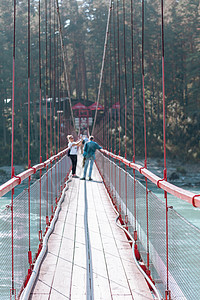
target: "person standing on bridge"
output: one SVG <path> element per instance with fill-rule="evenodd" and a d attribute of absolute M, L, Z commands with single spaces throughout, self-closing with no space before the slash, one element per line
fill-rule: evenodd
<path fill-rule="evenodd" d="M 77 159 L 78 147 L 79 146 L 82 144 L 82 140 L 80 140 L 76 142 L 74 142 L 74 138 L 73 135 L 69 135 L 67 136 L 68 142 L 68 147 L 70 148 L 69 151 L 70 151 L 69 156 L 72 162 L 72 177 L 77 177 L 76 174 Z"/>
<path fill-rule="evenodd" d="M 85 180 L 86 178 L 87 169 L 90 161 L 89 176 L 89 180 L 92 180 L 91 176 L 92 174 L 93 165 L 95 158 L 95 153 L 97 149 L 102 149 L 102 147 L 97 144 L 97 143 L 93 141 L 94 137 L 92 136 L 90 136 L 89 141 L 84 144 L 83 155 L 84 159 L 85 157 L 84 173 L 83 178 L 82 176 L 81 180 Z"/>

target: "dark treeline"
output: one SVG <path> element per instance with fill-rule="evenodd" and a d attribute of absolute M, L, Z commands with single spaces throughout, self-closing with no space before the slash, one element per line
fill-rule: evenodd
<path fill-rule="evenodd" d="M 84 102 L 88 100 L 96 100 L 103 48 L 108 9 L 107 1 L 86 1 L 64 0 L 59 2 L 63 38 L 65 47 L 64 51 L 67 65 L 70 88 L 71 99 L 78 99 Z M 56 0 L 41 0 L 40 34 L 42 103 L 42 153 L 43 161 L 46 157 L 46 113 L 45 104 L 48 97 L 48 124 L 50 128 L 50 102 L 52 107 L 52 116 L 55 105 L 56 113 L 56 137 L 58 123 L 57 110 L 63 110 L 63 123 L 67 124 L 71 122 L 66 84 L 65 78 L 56 7 Z M 28 59 L 28 13 L 27 0 L 16 1 L 16 38 L 15 81 L 15 117 L 14 140 L 14 164 L 27 164 L 28 103 Z M 0 26 L 0 49 L 1 53 L 0 59 L 0 165 L 10 164 L 11 135 L 12 79 L 13 49 L 13 1 L 1 0 L 0 5 L 0 13 L 1 17 Z M 31 0 L 31 73 L 30 78 L 31 124 L 31 135 L 30 154 L 32 163 L 40 160 L 39 150 L 39 88 L 40 84 L 39 73 L 39 0 Z M 54 130 L 52 130 L 52 138 L 48 127 L 49 149 L 49 155 L 51 139 L 53 144 L 52 151 L 58 150 L 58 141 L 54 139 Z M 61 146 L 67 143 L 65 137 Z M 51 121 L 53 125 L 53 116 Z"/>
<path fill-rule="evenodd" d="M 200 82 L 199 64 L 200 60 L 200 47 L 199 0 L 184 0 L 176 1 L 166 0 L 164 18 L 165 26 L 165 71 L 167 130 L 167 151 L 173 157 L 199 160 L 200 156 L 199 146 L 200 130 L 199 120 L 200 108 L 199 88 Z M 96 101 L 97 97 L 108 10 L 108 0 L 83 1 L 69 0 L 59 1 L 65 54 L 68 71 L 71 99 L 81 99 L 82 103 L 86 104 L 87 100 Z M 145 1 L 145 47 L 144 51 L 145 65 L 145 91 L 147 110 L 147 124 L 148 156 L 157 156 L 162 154 L 162 87 L 161 42 L 161 17 L 159 1 Z M 46 121 L 45 108 L 46 97 L 56 110 L 63 110 L 65 123 L 70 122 L 70 116 L 61 50 L 56 9 L 56 2 L 52 0 L 45 1 L 41 0 L 41 72 L 42 94 L 42 155 L 45 159 L 46 132 L 45 125 Z M 0 58 L 0 165 L 10 164 L 11 130 L 12 67 L 13 37 L 13 4 L 11 0 L 1 0 L 0 5 L 0 49 L 1 53 Z M 15 117 L 15 152 L 14 163 L 27 163 L 27 100 L 28 96 L 27 87 L 27 63 L 28 43 L 27 20 L 27 0 L 17 1 L 16 30 Z M 120 98 L 121 108 L 122 136 L 124 131 L 123 101 L 124 97 L 123 24 L 122 1 L 118 1 L 119 7 L 119 13 L 121 84 L 121 92 L 120 97 L 116 93 L 119 89 L 115 79 L 115 53 L 117 49 L 117 36 L 114 43 L 114 31 L 117 32 L 116 13 L 117 0 L 113 4 L 115 17 L 111 17 L 110 39 L 106 59 L 104 81 L 102 88 L 100 101 L 107 108 L 109 101 L 116 102 Z M 31 151 L 31 159 L 33 163 L 39 161 L 39 45 L 39 37 L 38 0 L 31 0 Z M 134 1 L 134 32 L 133 36 L 134 52 L 135 107 L 136 129 L 136 146 L 138 155 L 143 155 L 143 114 L 141 72 L 141 1 Z M 132 153 L 132 115 L 131 84 L 132 79 L 131 68 L 131 49 L 132 45 L 131 30 L 130 1 L 126 1 L 126 7 L 126 44 L 128 95 L 128 150 Z M 54 132 L 51 138 L 49 129 L 49 141 L 52 137 L 53 151 L 57 150 L 58 146 L 54 139 Z M 45 13 L 45 4 L 47 4 L 47 21 Z M 50 114 L 48 108 L 48 121 L 50 126 Z M 113 58 L 109 62 L 109 51 Z M 112 72 L 112 81 L 108 76 Z"/>
<path fill-rule="evenodd" d="M 200 10 L 199 1 L 169 1 L 164 1 L 164 33 L 165 79 L 166 123 L 166 139 L 167 157 L 190 161 L 199 161 L 200 157 L 199 145 L 200 135 L 200 99 L 199 95 L 200 81 L 200 21 L 199 14 Z M 133 36 L 131 29 L 131 1 L 125 1 L 125 23 L 123 12 L 123 1 L 117 1 L 113 1 L 110 26 L 102 94 L 103 100 L 107 109 L 116 101 L 120 101 L 120 117 L 121 153 L 124 154 L 125 115 L 125 93 L 126 89 L 125 74 L 127 79 L 127 120 L 127 154 L 131 160 L 133 152 L 132 139 L 132 80 L 134 76 L 135 124 L 136 156 L 144 157 L 144 130 L 142 76 L 142 1 L 133 1 Z M 144 78 L 147 131 L 147 147 L 148 157 L 163 157 L 163 126 L 162 61 L 161 20 L 161 2 L 157 1 L 144 1 Z M 118 129 L 116 135 L 112 130 L 113 138 L 112 144 L 106 143 L 114 149 L 114 138 L 117 138 L 117 153 L 118 151 Z M 119 50 L 118 47 L 118 26 L 119 28 Z M 133 76 L 132 73 L 132 55 L 133 57 Z M 113 128 L 114 124 L 113 117 L 111 121 Z M 124 31 L 126 36 L 124 46 Z M 109 135 L 111 139 L 111 130 Z"/>

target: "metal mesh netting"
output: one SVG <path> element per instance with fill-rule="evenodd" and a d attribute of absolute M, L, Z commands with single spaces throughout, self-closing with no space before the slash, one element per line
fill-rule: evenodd
<path fill-rule="evenodd" d="M 14 226 L 14 287 L 18 293 L 23 285 L 24 280 L 29 266 L 28 263 L 29 230 L 28 217 L 28 191 L 26 190 L 23 192 L 14 199 L 13 211 L 14 213 L 14 218 L 13 222 Z M 32 203 L 32 196 L 31 201 Z M 10 258 L 11 260 L 11 255 Z"/>
<path fill-rule="evenodd" d="M 166 288 L 166 221 L 165 204 L 152 193 L 153 192 L 148 191 L 148 198 L 149 220 L 149 245 L 150 259 L 153 265 L 150 269 L 151 269 L 152 275 L 156 280 L 157 276 L 161 280 Z M 145 261 L 146 263 L 146 258 Z"/>
<path fill-rule="evenodd" d="M 5 296 L 1 299 L 9 299 L 10 296 L 11 278 L 12 271 L 11 266 L 11 260 L 12 254 L 11 256 L 12 251 L 11 244 L 11 231 L 10 233 L 11 225 L 11 213 L 10 206 L 8 206 L 6 210 L 5 208 L 0 215 L 0 231 L 1 235 L 0 244 L 0 274 L 1 272 L 0 281 L 0 285 L 1 291 L 0 295 L 1 295 Z"/>
<path fill-rule="evenodd" d="M 169 265 L 170 287 L 173 291 L 173 295 L 175 296 L 179 295 L 179 300 L 182 295 L 187 299 L 199 299 L 200 291 L 199 279 L 200 277 L 200 249 L 199 245 L 200 235 L 200 230 L 191 224 L 176 212 L 172 208 L 169 212 Z"/>
<path fill-rule="evenodd" d="M 61 186 L 63 186 L 68 172 L 69 172 L 71 165 L 71 161 L 68 156 L 64 156 L 41 177 L 41 205 L 40 202 L 40 179 L 36 180 L 30 187 L 30 248 L 33 260 L 37 252 L 39 244 L 39 231 L 40 229 L 44 235 L 46 227 L 46 216 L 50 219 L 56 207 L 56 197 L 58 200 L 61 190 Z M 24 281 L 28 272 L 29 265 L 28 261 L 29 241 L 29 220 L 28 197 L 28 189 L 26 189 L 14 199 L 13 209 L 14 219 L 13 217 L 14 231 L 14 288 L 16 291 L 16 295 L 18 295 L 24 283 Z M 10 290 L 12 287 L 12 242 L 11 238 L 12 233 L 11 228 L 11 205 L 7 205 L 7 209 L 0 211 L 0 230 L 1 236 L 0 245 L 1 243 L 0 252 L 1 263 L 0 266 L 0 300 L 10 299 Z M 40 216 L 40 209 L 41 211 L 41 219 Z"/>
<path fill-rule="evenodd" d="M 128 192 L 127 199 L 127 206 L 129 213 L 130 211 L 129 217 L 129 221 L 133 228 L 134 220 L 134 200 L 133 202 L 134 198 L 134 183 L 133 178 L 129 175 L 131 174 L 127 174 L 127 194 Z"/>
<path fill-rule="evenodd" d="M 136 182 L 136 203 L 137 211 L 136 215 L 137 223 L 137 230 L 139 242 L 138 246 L 141 255 L 146 265 L 147 262 L 147 258 L 146 256 L 147 250 L 147 231 L 146 204 L 146 191 L 144 186 L 137 181 Z"/>
<path fill-rule="evenodd" d="M 172 299 L 189 299 L 194 300 L 199 299 L 200 291 L 200 286 L 198 283 L 200 276 L 200 249 L 199 245 L 200 235 L 200 230 L 194 226 L 170 207 L 168 209 L 169 237 L 169 289 L 171 292 Z M 134 210 L 134 178 L 129 174 L 125 175 L 125 171 L 118 166 L 113 162 L 98 152 L 97 157 L 98 166 L 104 178 L 106 185 L 111 189 L 112 193 L 116 198 L 118 210 L 120 205 L 122 210 L 121 214 L 124 219 L 127 211 L 128 219 L 128 225 L 130 233 L 133 233 L 135 220 L 134 215 L 136 214 L 136 226 L 138 237 L 138 249 L 145 264 L 147 264 L 147 212 L 146 187 L 137 181 L 135 182 L 136 204 L 136 212 Z M 166 204 L 161 200 L 152 192 L 148 190 L 148 219 L 150 269 L 153 278 L 156 282 L 163 296 L 166 289 L 167 280 L 166 253 Z M 126 207 L 125 180 L 127 180 L 127 209 Z M 109 179 L 108 164 L 112 169 L 111 176 Z"/>

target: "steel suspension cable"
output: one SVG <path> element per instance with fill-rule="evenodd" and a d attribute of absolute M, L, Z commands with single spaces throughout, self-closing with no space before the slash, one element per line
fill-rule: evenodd
<path fill-rule="evenodd" d="M 55 118 L 56 112 L 56 5 L 55 0 L 54 1 L 54 42 L 53 40 L 54 48 L 54 73 L 53 77 L 54 85 L 54 113 L 53 111 L 54 118 L 53 116 L 54 122 L 54 154 L 56 154 L 56 116 Z"/>
<path fill-rule="evenodd" d="M 64 72 L 66 81 L 66 85 L 68 94 L 69 101 L 71 114 L 72 118 L 73 126 L 75 129 L 75 121 L 74 121 L 72 105 L 71 100 L 71 95 L 70 91 L 69 80 L 67 72 L 67 66 L 65 57 L 66 55 L 64 51 L 64 44 L 62 31 L 61 24 L 61 20 L 60 16 L 58 0 L 56 0 L 57 7 L 58 21 L 59 30 L 60 38 L 61 48 L 63 60 L 64 68 Z"/>
<path fill-rule="evenodd" d="M 53 1 L 49 0 L 49 87 L 50 105 L 50 152 L 51 156 L 53 155 L 52 150 L 52 58 L 51 36 L 51 20 L 52 22 L 51 18 L 52 2 Z"/>
<path fill-rule="evenodd" d="M 111 89 L 111 53 L 110 49 L 111 43 L 110 45 L 111 39 L 110 31 L 111 23 L 111 15 L 110 17 L 109 29 L 108 36 L 108 48 L 109 46 L 107 53 L 107 57 L 108 75 L 108 82 L 109 88 L 108 99 L 108 103 L 107 120 L 107 125 L 108 141 L 108 145 L 107 149 L 110 150 L 110 118 L 110 103 L 112 94 Z"/>
<path fill-rule="evenodd" d="M 114 52 L 114 46 L 112 42 L 112 32 L 113 26 L 112 28 L 113 18 L 113 6 L 112 4 L 112 9 L 110 25 L 110 90 L 110 123 L 111 141 L 111 150 L 109 151 L 113 152 L 113 130 L 112 132 L 113 124 L 113 92 L 115 96 L 115 92 L 113 90 L 114 86 L 113 82 L 113 78 L 112 73 L 113 75 L 113 70 L 112 55 L 112 47 Z M 114 176 L 112 165 L 111 166 L 110 182 L 112 182 L 113 174 Z M 112 192 L 111 184 L 110 187 L 110 188 Z"/>
<path fill-rule="evenodd" d="M 41 1 L 39 0 L 38 5 L 38 22 L 39 30 L 38 34 L 39 46 L 38 44 L 39 50 L 39 58 L 38 56 L 39 62 L 39 97 L 40 101 L 39 114 L 39 119 L 40 127 L 39 125 L 40 131 L 39 135 L 40 137 L 40 163 L 42 163 L 42 116 L 42 94 L 41 75 Z M 42 241 L 41 217 L 42 211 L 41 207 L 42 207 L 41 201 L 42 195 L 41 178 L 42 174 L 42 170 L 40 170 L 40 201 L 39 226 L 39 240 Z"/>
<path fill-rule="evenodd" d="M 167 169 L 166 162 L 166 122 L 165 105 L 165 73 L 164 64 L 165 66 L 164 59 L 164 11 L 163 0 L 161 0 L 161 5 L 162 21 L 161 26 L 162 26 L 161 30 L 162 34 L 162 83 L 163 101 L 163 137 L 164 155 L 164 163 L 165 179 L 167 179 L 167 175 L 166 173 Z"/>
<path fill-rule="evenodd" d="M 110 60 L 109 58 L 110 66 L 110 97 L 109 102 L 111 103 L 109 103 L 110 105 L 108 113 L 109 117 L 110 116 L 109 120 L 110 118 L 110 123 L 109 125 L 110 129 L 113 129 L 112 128 L 112 63 L 111 46 L 111 21 L 110 22 L 110 37 L 109 50 L 109 54 Z M 112 130 L 111 130 L 110 131 L 110 149 L 112 153 Z M 111 19 L 112 21 L 112 13 L 111 15 Z"/>
<path fill-rule="evenodd" d="M 117 51 L 118 59 L 118 84 L 119 100 L 119 109 L 118 122 L 119 130 L 118 128 L 119 140 L 119 149 L 118 153 L 120 156 L 121 152 L 121 138 L 120 134 L 121 128 L 121 119 L 120 115 L 121 113 L 120 109 L 121 105 L 121 81 L 120 76 L 121 78 L 120 63 L 120 42 L 119 25 L 119 0 L 117 0 L 117 33 L 118 39 L 117 43 L 118 47 Z"/>
<path fill-rule="evenodd" d="M 146 169 L 147 165 L 147 149 L 146 132 L 146 117 L 145 100 L 145 93 L 144 76 L 144 0 L 142 0 L 142 83 L 143 101 L 144 119 L 144 137 L 145 155 L 145 159 L 144 166 Z"/>
<path fill-rule="evenodd" d="M 16 0 L 14 0 L 13 17 L 13 58 L 12 87 L 12 128 L 11 147 L 11 178 L 15 177 L 14 176 L 14 126 L 15 106 L 15 64 L 16 44 Z M 11 293 L 13 296 L 15 292 L 14 287 L 14 206 L 13 208 L 14 189 L 12 189 L 11 200 L 11 230 L 12 238 L 11 236 L 12 242 L 11 241 L 12 251 L 12 278 L 11 289 Z"/>
<path fill-rule="evenodd" d="M 105 118 L 105 123 L 106 135 L 106 139 L 107 143 L 106 144 L 106 148 L 109 149 L 109 129 L 108 131 L 109 125 L 109 106 L 109 100 L 110 102 L 109 95 L 109 90 L 107 94 L 107 82 L 109 86 L 109 58 L 108 53 L 109 55 L 109 50 L 107 49 L 105 60 L 105 64 L 106 68 L 105 67 L 104 78 L 105 78 L 104 83 L 104 101 L 106 109 Z M 109 31 L 108 33 L 108 40 L 109 38 Z M 108 48 L 108 45 L 107 46 Z"/>
<path fill-rule="evenodd" d="M 28 167 L 30 167 L 30 0 L 28 0 Z"/>
<path fill-rule="evenodd" d="M 126 57 L 126 38 L 125 21 L 125 0 L 123 0 L 123 35 L 124 53 L 124 71 L 125 89 L 125 104 L 124 102 L 125 110 L 125 158 L 127 158 L 127 74 Z M 125 184 L 126 203 L 126 212 L 125 219 L 126 225 L 128 221 L 127 206 L 127 200 L 128 202 L 127 195 L 127 165 L 125 165 L 126 174 L 125 177 L 126 177 Z"/>
<path fill-rule="evenodd" d="M 57 47 L 56 45 L 57 51 L 56 60 L 57 60 L 56 64 L 57 76 L 57 93 L 58 103 L 57 120 L 57 143 L 58 153 L 60 148 L 59 141 L 59 113 L 58 113 L 60 110 L 60 96 L 59 89 L 60 91 L 59 78 L 59 47 L 58 34 L 57 37 L 57 43 L 56 41 Z M 59 32 L 58 23 L 58 14 L 57 16 L 57 28 Z"/>
<path fill-rule="evenodd" d="M 31 43 L 30 38 L 30 0 L 28 0 L 28 168 L 32 167 L 31 166 L 30 155 L 30 41 Z M 28 253 L 30 267 L 32 263 L 31 247 L 30 227 L 31 226 L 30 221 L 30 212 L 31 214 L 30 207 L 30 184 L 31 178 L 29 175 L 28 188 L 28 204 L 29 222 L 29 251 Z"/>
<path fill-rule="evenodd" d="M 108 141 L 106 129 L 107 128 L 106 124 L 107 126 L 107 119 L 106 121 L 107 113 L 105 113 L 104 116 L 104 122 L 103 120 L 104 129 L 105 145 L 106 149 L 108 146 Z M 104 101 L 105 107 L 107 103 L 106 104 L 106 100 L 107 102 L 105 89 L 106 81 L 106 71 L 103 75 L 104 89 Z M 105 60 L 106 62 L 106 58 L 105 56 Z"/>
<path fill-rule="evenodd" d="M 165 104 L 165 70 L 164 65 L 165 67 L 164 58 L 164 7 L 163 0 L 161 0 L 161 32 L 162 52 L 162 85 L 163 105 L 163 138 L 164 158 L 164 180 L 167 181 L 167 175 L 166 156 L 166 123 Z M 169 300 L 171 297 L 169 287 L 169 256 L 168 241 L 169 237 L 168 220 L 168 207 L 167 196 L 167 192 L 165 191 L 164 193 L 166 201 L 165 200 L 166 208 L 166 255 L 167 275 L 166 273 L 167 280 L 167 284 L 165 293 L 165 297 L 167 300 L 169 295 Z"/>
<path fill-rule="evenodd" d="M 118 119 L 118 149 L 118 154 L 120 157 L 121 153 L 121 73 L 120 54 L 120 32 L 119 25 L 120 27 L 119 12 L 119 4 L 120 0 L 117 0 L 117 38 L 118 36 L 117 45 L 117 55 L 118 73 L 118 94 L 119 100 Z M 121 199 L 121 184 L 119 184 L 119 195 Z M 121 171 L 119 174 L 119 183 L 121 183 Z M 121 203 L 119 206 L 119 212 L 121 215 Z M 121 163 L 119 160 L 119 165 L 120 167 Z"/>
<path fill-rule="evenodd" d="M 46 80 L 46 159 L 48 159 L 48 25 L 47 8 L 47 0 L 45 0 L 45 25 L 46 33 L 45 31 L 46 43 Z M 46 223 L 47 227 L 49 225 L 48 208 L 48 164 L 46 167 Z"/>
<path fill-rule="evenodd" d="M 63 62 L 62 57 L 62 45 L 60 40 L 60 53 L 59 70 L 59 83 L 60 87 L 59 94 L 60 101 L 61 101 L 62 93 L 62 63 Z M 62 116 L 63 112 L 64 111 L 60 110 L 59 117 L 59 140 L 60 150 L 62 150 L 62 147 L 61 132 Z M 62 163 L 60 166 L 60 181 L 58 182 L 63 183 L 61 182 L 62 176 Z M 59 194 L 61 193 L 62 189 L 62 184 L 60 184 L 60 190 Z"/>
<path fill-rule="evenodd" d="M 110 56 L 110 123 L 111 141 L 111 152 L 113 152 L 113 135 L 112 131 L 113 121 L 113 86 L 114 88 L 113 81 L 113 76 L 112 78 L 113 71 L 112 50 L 113 46 L 112 45 L 112 31 L 113 13 L 113 3 L 112 5 L 112 9 L 110 19 L 110 54 L 109 52 Z"/>
<path fill-rule="evenodd" d="M 97 99 L 96 103 L 97 103 L 95 114 L 93 125 L 91 133 L 93 136 L 95 126 L 96 124 L 97 115 L 99 103 L 101 91 L 102 82 L 103 78 L 104 67 L 105 61 L 106 52 L 108 37 L 109 28 L 111 12 L 112 8 L 112 0 L 110 0 L 109 4 L 109 8 L 107 22 L 106 32 L 104 46 L 102 62 L 101 70 L 100 75 L 100 79 L 99 83 Z"/>
<path fill-rule="evenodd" d="M 46 80 L 46 159 L 48 159 L 48 105 L 47 107 L 48 103 L 48 27 L 47 10 L 47 0 L 45 0 L 45 29 L 46 45 L 46 78 L 45 76 Z"/>
<path fill-rule="evenodd" d="M 111 75 L 112 77 L 111 70 L 111 19 L 112 13 L 111 13 L 110 17 L 109 30 L 108 36 L 109 44 L 109 51 L 107 52 L 108 66 L 108 77 L 109 87 L 108 104 L 108 109 L 107 116 L 108 122 L 107 120 L 108 134 L 108 148 L 107 148 L 110 152 L 111 146 L 110 148 L 111 143 L 110 132 L 112 137 L 112 134 L 110 128 L 111 125 L 110 120 L 110 110 L 111 104 L 110 106 L 112 94 L 111 88 L 112 90 L 112 84 Z M 111 182 L 111 173 L 110 162 L 109 165 L 109 171 L 108 175 Z M 111 190 L 110 186 L 109 189 L 110 190 Z M 112 10 L 110 11 L 112 12 Z"/>
<path fill-rule="evenodd" d="M 60 102 L 62 97 L 63 96 L 62 93 L 62 73 L 63 75 L 62 71 L 63 65 L 62 66 L 63 60 L 62 62 L 62 57 L 60 57 L 60 62 L 59 66 L 60 70 L 59 69 L 60 74 L 59 78 L 60 80 Z M 60 146 L 61 151 L 62 149 L 62 145 L 61 132 L 61 128 L 62 120 L 63 110 L 61 110 L 60 113 L 60 119 L 59 130 Z M 60 50 L 62 55 L 62 47 L 60 44 Z M 61 163 L 61 167 L 62 169 L 62 165 Z"/>
<path fill-rule="evenodd" d="M 133 143 L 133 163 L 135 163 L 135 105 L 134 90 L 135 86 L 134 77 L 134 37 L 133 10 L 133 0 L 131 0 L 131 64 L 132 82 L 132 113 L 133 121 L 132 125 Z M 135 169 L 133 169 L 134 179 L 134 239 L 136 242 L 137 238 L 137 234 L 136 209 L 136 186 Z"/>
<path fill-rule="evenodd" d="M 52 52 L 51 41 L 51 31 L 52 33 L 51 27 L 52 19 L 51 15 L 52 7 L 52 0 L 49 0 L 49 77 L 50 95 L 50 153 L 51 157 L 53 155 L 52 146 L 52 55 L 51 50 Z M 53 190 L 52 173 L 52 160 L 51 163 L 51 212 L 53 218 Z"/>
<path fill-rule="evenodd" d="M 117 101 L 117 71 L 116 54 L 116 39 L 115 22 L 115 9 L 114 0 L 113 2 L 113 39 L 114 55 L 114 72 L 115 74 L 114 79 L 115 85 L 114 83 L 115 88 L 115 92 L 114 94 L 115 102 L 114 100 L 115 104 L 115 137 L 114 152 L 116 155 L 116 138 L 117 122 L 116 118 L 117 116 L 117 109 L 116 105 Z"/>
<path fill-rule="evenodd" d="M 57 92 L 58 105 L 57 116 L 57 152 L 59 153 L 59 121 L 60 103 L 59 91 L 60 87 L 59 82 L 59 40 L 58 35 L 57 33 L 56 44 L 56 72 Z M 57 184 L 58 182 L 57 191 L 57 198 L 58 200 L 59 192 L 59 178 L 60 164 L 58 164 L 57 177 Z M 59 33 L 58 22 L 58 14 L 57 16 L 57 20 L 56 24 L 57 30 Z"/>
<path fill-rule="evenodd" d="M 146 134 L 147 136 L 146 129 L 146 119 L 145 100 L 145 95 L 144 76 L 144 0 L 142 0 L 142 82 L 143 100 L 144 119 L 144 137 L 145 155 L 144 168 L 147 168 L 147 145 Z M 148 202 L 148 192 L 147 181 L 147 177 L 145 177 L 146 187 L 146 210 L 147 228 L 147 267 L 149 271 L 149 221 Z"/>
<path fill-rule="evenodd" d="M 114 56 L 114 74 L 115 72 L 114 81 L 115 90 L 114 97 L 115 108 L 114 110 L 115 114 L 114 118 L 115 118 L 114 124 L 115 128 L 114 141 L 114 154 L 116 154 L 116 147 L 117 143 L 116 139 L 117 125 L 117 70 L 116 53 L 116 41 L 115 18 L 115 5 L 113 0 L 113 38 Z M 117 184 L 116 163 L 116 159 L 114 160 L 115 164 L 115 192 L 117 189 Z M 116 191 L 115 193 L 114 201 L 116 204 Z"/>
<path fill-rule="evenodd" d="M 54 68 L 53 66 L 54 71 L 53 75 L 54 87 L 54 105 L 53 118 L 54 126 L 53 124 L 54 130 L 54 154 L 56 155 L 57 151 L 56 153 L 56 84 L 57 80 L 56 75 L 56 53 L 57 55 L 56 48 L 56 4 L 55 0 L 54 1 L 54 24 L 53 28 L 54 36 L 53 42 L 54 46 Z M 57 201 L 58 197 L 57 192 L 57 164 L 55 163 L 55 198 L 56 205 L 57 205 Z"/>
<path fill-rule="evenodd" d="M 127 158 L 127 71 L 126 54 L 126 37 L 125 20 L 125 0 L 123 0 L 123 31 L 124 47 L 124 72 L 125 88 L 125 158 Z"/>

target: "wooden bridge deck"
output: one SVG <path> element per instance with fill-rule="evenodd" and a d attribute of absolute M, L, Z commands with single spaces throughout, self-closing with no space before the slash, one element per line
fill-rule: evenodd
<path fill-rule="evenodd" d="M 115 223 L 116 215 L 112 207 L 101 178 L 95 165 L 93 171 L 93 181 L 82 181 L 77 178 L 73 178 L 69 183 L 69 187 L 65 194 L 65 198 L 54 231 L 49 239 L 48 246 L 48 251 L 41 267 L 38 278 L 30 298 L 35 300 L 54 299 L 62 300 L 67 299 L 101 299 L 105 300 L 114 299 L 153 299 L 145 280 L 137 268 L 132 257 L 132 251 L 124 233 Z M 80 177 L 82 172 L 79 164 L 76 171 Z"/>

